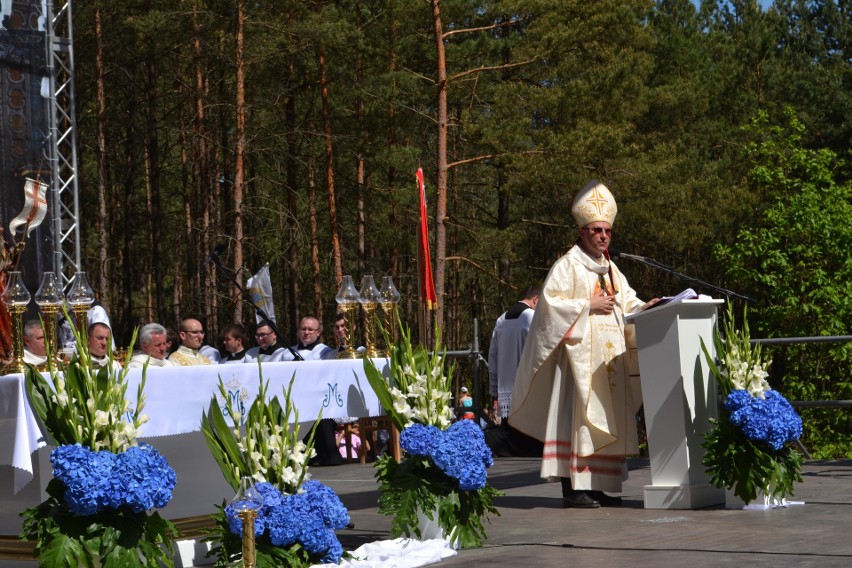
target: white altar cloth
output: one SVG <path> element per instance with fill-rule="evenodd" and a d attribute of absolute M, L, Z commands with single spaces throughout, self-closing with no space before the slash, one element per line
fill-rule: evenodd
<path fill-rule="evenodd" d="M 218 388 L 220 375 L 234 406 L 243 404 L 246 411 L 257 394 L 259 385 L 258 365 L 252 364 L 219 365 L 166 368 L 149 368 L 146 376 L 144 413 L 151 418 L 142 428 L 142 438 L 174 435 L 200 431 L 202 412 L 206 412 L 214 396 L 224 406 Z M 314 421 L 322 410 L 323 418 L 368 417 L 382 414 L 381 406 L 364 373 L 362 360 L 314 361 L 265 363 L 262 367 L 263 379 L 269 382 L 267 397 L 281 396 L 294 374 L 295 379 L 291 398 L 298 413 L 298 422 Z M 33 452 L 45 445 L 44 436 L 25 395 L 24 380 L 21 374 L 0 376 L 0 466 L 11 465 L 14 471 L 14 494 L 33 479 Z M 141 369 L 131 369 L 128 374 L 128 397 L 134 405 L 138 384 L 141 378 Z M 380 372 L 387 372 L 387 359 L 373 359 Z"/>

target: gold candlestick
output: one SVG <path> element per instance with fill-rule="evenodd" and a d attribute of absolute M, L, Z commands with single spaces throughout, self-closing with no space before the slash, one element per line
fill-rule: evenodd
<path fill-rule="evenodd" d="M 26 368 L 23 358 L 23 315 L 31 298 L 30 294 L 24 283 L 21 272 L 12 270 L 8 275 L 7 283 L 0 298 L 6 306 L 12 325 L 13 353 L 11 360 L 3 366 L 3 374 L 24 373 Z"/>
<path fill-rule="evenodd" d="M 7 305 L 7 310 L 10 316 L 12 327 L 12 332 L 13 348 L 12 357 L 3 367 L 2 374 L 23 373 L 26 371 L 26 365 L 23 358 L 23 314 L 26 310 L 26 306 L 16 305 Z"/>
<path fill-rule="evenodd" d="M 345 333 L 343 338 L 338 338 L 338 345 L 339 351 L 336 358 L 345 359 L 356 359 L 362 356 L 354 347 L 355 340 L 354 333 L 354 322 L 357 303 L 340 303 L 338 306 L 338 313 L 344 316 L 346 324 Z"/>
<path fill-rule="evenodd" d="M 241 510 L 238 514 L 242 522 L 242 544 L 243 568 L 255 568 L 256 562 L 254 527 L 254 522 L 257 512 L 248 508 L 247 510 Z"/>
<path fill-rule="evenodd" d="M 75 317 L 78 332 L 83 337 L 87 335 L 88 329 L 87 312 L 95 300 L 94 293 L 88 283 L 84 271 L 78 271 L 73 278 L 69 291 L 66 297 L 66 302 L 70 305 Z"/>
<path fill-rule="evenodd" d="M 53 272 L 45 272 L 39 289 L 35 295 L 35 301 L 40 307 L 43 313 L 43 328 L 45 340 L 45 348 L 47 359 L 45 363 L 39 366 L 41 370 L 50 370 L 63 367 L 58 355 L 56 324 L 59 309 L 65 299 L 59 280 Z"/>
<path fill-rule="evenodd" d="M 382 282 L 382 286 L 380 292 L 380 304 L 384 334 L 387 339 L 385 343 L 383 351 L 385 356 L 390 356 L 390 346 L 396 343 L 397 336 L 397 308 L 401 297 L 390 276 L 384 276 Z"/>
<path fill-rule="evenodd" d="M 59 310 L 59 305 L 46 304 L 42 306 L 45 340 L 45 351 L 48 358 L 44 364 L 39 366 L 41 370 L 50 370 L 62 368 L 64 364 L 59 357 L 59 351 L 57 347 L 57 343 L 56 322 Z"/>
<path fill-rule="evenodd" d="M 363 356 L 372 358 L 384 356 L 378 348 L 377 341 L 377 308 L 379 303 L 380 297 L 379 291 L 376 286 L 372 275 L 367 275 L 362 278 L 359 300 L 364 318 L 364 337 L 366 350 Z"/>
<path fill-rule="evenodd" d="M 255 568 L 256 564 L 255 541 L 255 517 L 264 504 L 264 499 L 262 495 L 257 489 L 251 477 L 241 477 L 238 491 L 231 503 L 242 523 L 242 559 L 244 568 Z"/>
<path fill-rule="evenodd" d="M 345 275 L 342 280 L 340 288 L 336 296 L 336 300 L 338 304 L 338 312 L 344 315 L 346 323 L 346 331 L 345 335 L 342 339 L 338 338 L 338 348 L 342 347 L 337 354 L 337 358 L 346 359 L 355 359 L 361 356 L 354 347 L 355 340 L 354 333 L 354 312 L 359 302 L 359 294 L 350 275 Z"/>

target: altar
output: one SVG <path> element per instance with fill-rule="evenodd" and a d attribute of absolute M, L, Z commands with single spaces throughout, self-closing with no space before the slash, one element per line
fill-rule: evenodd
<path fill-rule="evenodd" d="M 213 399 L 225 406 L 218 387 L 220 376 L 232 404 L 247 410 L 257 394 L 259 385 L 258 366 L 253 364 L 230 364 L 226 365 L 148 369 L 145 380 L 143 413 L 150 417 L 150 421 L 142 426 L 142 439 L 156 447 L 166 458 L 177 473 L 177 484 L 171 502 L 160 513 L 171 520 L 209 515 L 216 505 L 233 497 L 233 490 L 225 482 L 217 464 L 210 454 L 200 429 L 202 412 L 206 412 Z M 44 500 L 44 489 L 51 476 L 48 448 L 38 421 L 27 400 L 23 375 L 0 376 L 0 529 L 0 535 L 17 535 L 21 525 L 19 512 Z M 383 415 L 380 403 L 365 376 L 362 359 L 267 363 L 262 365 L 263 380 L 269 383 L 267 395 L 281 398 L 293 378 L 291 399 L 298 413 L 298 421 L 304 424 L 301 433 L 307 433 L 307 423 L 313 422 L 322 411 L 322 418 L 369 417 Z M 128 400 L 135 405 L 137 388 L 142 377 L 141 369 L 131 369 L 128 374 Z M 388 374 L 387 359 L 373 359 L 374 363 L 381 372 Z"/>

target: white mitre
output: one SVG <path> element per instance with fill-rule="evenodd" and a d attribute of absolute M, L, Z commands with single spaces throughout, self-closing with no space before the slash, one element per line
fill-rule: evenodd
<path fill-rule="evenodd" d="M 614 197 L 607 187 L 596 180 L 592 180 L 579 192 L 572 203 L 571 212 L 579 227 L 584 227 L 594 222 L 606 222 L 613 226 L 617 211 L 617 207 Z"/>

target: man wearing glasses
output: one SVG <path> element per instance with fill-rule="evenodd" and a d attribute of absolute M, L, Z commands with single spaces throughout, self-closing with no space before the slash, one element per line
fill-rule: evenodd
<path fill-rule="evenodd" d="M 255 338 L 257 346 L 251 348 L 247 351 L 243 360 L 244 363 L 256 363 L 258 359 L 263 363 L 268 362 L 275 362 L 288 360 L 292 360 L 292 356 L 284 345 L 279 342 L 276 334 L 268 322 L 263 321 L 256 327 Z"/>
<path fill-rule="evenodd" d="M 335 350 L 321 342 L 322 326 L 317 318 L 308 316 L 301 319 L 297 334 L 299 341 L 293 348 L 304 360 L 319 360 L 325 358 L 329 358 L 329 352 L 334 352 Z M 293 360 L 292 354 L 288 353 L 286 360 Z"/>
<path fill-rule="evenodd" d="M 635 417 L 641 403 L 641 394 L 629 377 L 624 315 L 650 307 L 658 300 L 643 303 L 609 257 L 612 227 L 617 211 L 615 199 L 606 186 L 593 180 L 574 199 L 571 212 L 580 230 L 574 246 L 553 265 L 543 286 L 517 371 L 509 420 L 514 428 L 544 443 L 541 477 L 555 481 L 558 477 L 562 484 L 563 507 L 587 508 L 621 505 L 621 498 L 604 492 L 620 493 L 627 474 L 626 455 L 639 453 Z"/>
<path fill-rule="evenodd" d="M 181 321 L 178 334 L 180 342 L 179 348 L 168 357 L 176 365 L 182 366 L 205 365 L 210 365 L 211 363 L 209 359 L 203 355 L 199 351 L 204 339 L 204 334 L 203 327 L 198 320 L 191 318 L 186 318 Z"/>

